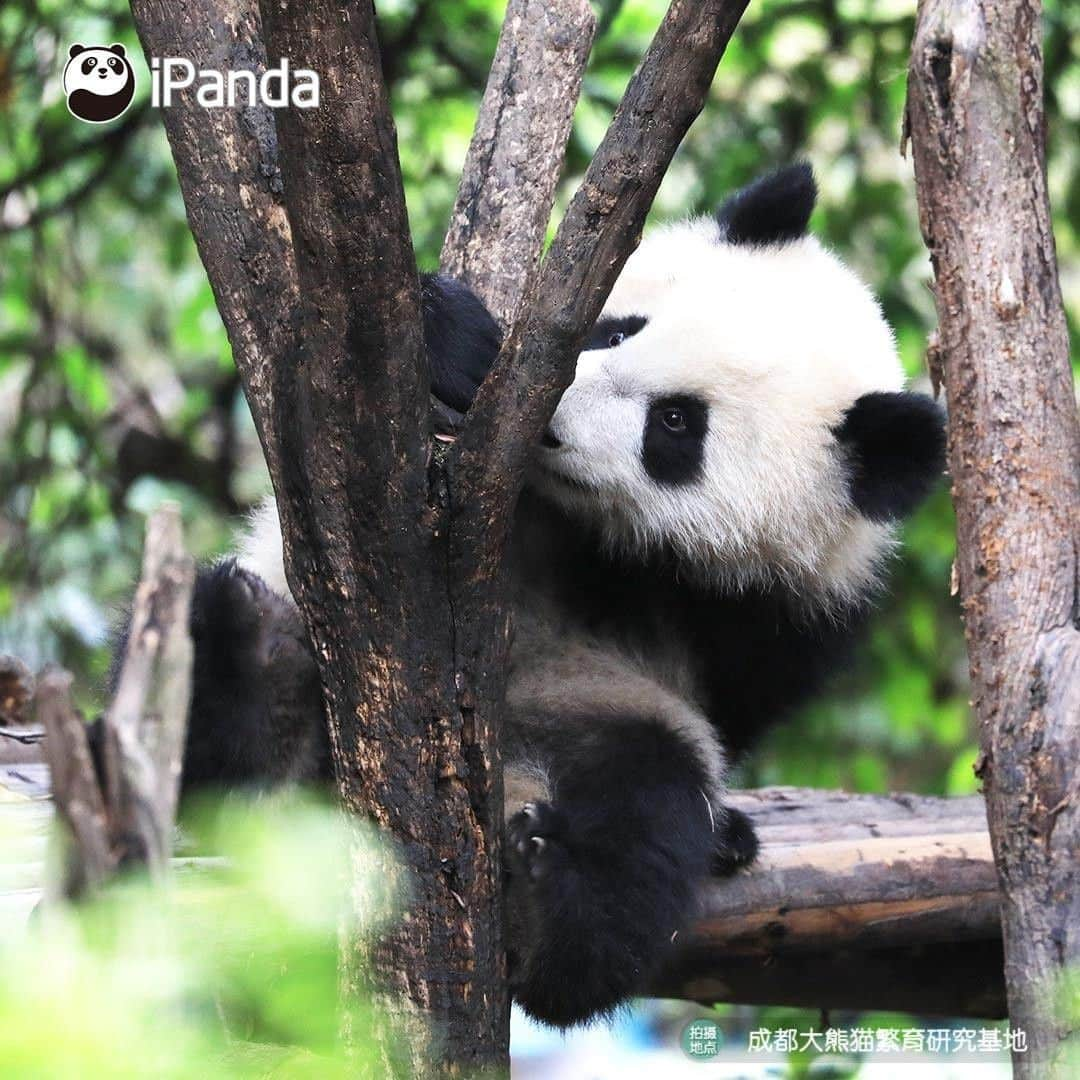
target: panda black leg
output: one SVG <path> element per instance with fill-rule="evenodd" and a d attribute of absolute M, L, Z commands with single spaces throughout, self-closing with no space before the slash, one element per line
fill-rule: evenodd
<path fill-rule="evenodd" d="M 554 776 L 552 803 L 531 803 L 512 817 L 507 826 L 507 859 L 512 884 L 509 901 L 520 909 L 511 912 L 513 967 L 511 979 L 515 997 L 531 1016 L 563 1028 L 609 1013 L 641 990 L 674 936 L 691 917 L 700 880 L 707 874 L 714 844 L 702 766 L 689 747 L 661 723 L 641 718 L 615 724 L 599 722 Z"/>
<path fill-rule="evenodd" d="M 266 787 L 293 780 L 315 780 L 330 776 L 329 754 L 317 668 L 302 621 L 293 604 L 273 592 L 259 577 L 228 561 L 198 573 L 192 602 L 191 625 L 194 646 L 193 691 L 183 777 L 184 792 L 203 786 Z"/>

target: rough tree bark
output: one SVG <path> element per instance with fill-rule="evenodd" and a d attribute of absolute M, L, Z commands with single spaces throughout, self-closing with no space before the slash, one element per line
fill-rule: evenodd
<path fill-rule="evenodd" d="M 522 301 L 535 278 L 585 66 L 595 30 L 595 17 L 587 0 L 510 0 L 459 186 L 441 256 L 441 271 L 473 287 L 504 330 L 512 326 Z"/>
<path fill-rule="evenodd" d="M 346 990 L 370 967 L 392 1026 L 406 1032 L 407 1060 L 391 1059 L 388 1038 L 383 1070 L 413 1075 L 505 1067 L 508 1031 L 498 883 L 502 794 L 497 742 L 507 645 L 500 558 L 528 452 L 572 373 L 576 351 L 637 239 L 652 197 L 683 134 L 702 106 L 712 75 L 746 1 L 673 2 L 542 268 L 539 283 L 454 448 L 431 448 L 426 372 L 418 320 L 418 292 L 391 119 L 380 74 L 372 5 L 264 0 L 259 14 L 247 0 L 197 0 L 180 8 L 157 0 L 132 0 L 136 24 L 147 55 L 184 55 L 201 67 L 260 69 L 279 57 L 320 72 L 323 102 L 317 110 L 202 110 L 188 93 L 164 118 L 195 238 L 216 295 L 269 464 L 282 519 L 287 573 L 318 654 L 340 790 L 347 808 L 375 817 L 396 840 L 405 918 L 368 948 L 361 937 L 345 953 Z"/>
<path fill-rule="evenodd" d="M 1040 7 L 1029 0 L 922 0 L 909 72 L 907 128 L 913 147 L 922 229 L 933 260 L 940 328 L 937 349 L 950 415 L 950 463 L 958 522 L 958 565 L 991 833 L 1002 889 L 1006 977 L 1011 1023 L 1028 1031 L 1029 1053 L 1013 1055 L 1017 1076 L 1052 1075 L 1074 1030 L 1050 1008 L 1055 979 L 1080 961 L 1080 517 L 1080 431 L 1046 192 Z"/>

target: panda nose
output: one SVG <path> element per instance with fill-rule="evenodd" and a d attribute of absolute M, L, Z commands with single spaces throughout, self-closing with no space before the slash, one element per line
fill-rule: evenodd
<path fill-rule="evenodd" d="M 557 449 L 562 446 L 561 441 L 555 436 L 550 427 L 545 428 L 540 444 L 546 448 Z"/>

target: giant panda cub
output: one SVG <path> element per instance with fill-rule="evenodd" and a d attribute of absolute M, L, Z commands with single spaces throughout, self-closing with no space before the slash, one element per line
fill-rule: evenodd
<path fill-rule="evenodd" d="M 668 944 L 693 914 L 696 883 L 713 868 L 731 869 L 751 859 L 757 846 L 748 821 L 724 807 L 725 768 L 762 730 L 808 697 L 841 661 L 877 593 L 898 520 L 913 509 L 943 470 L 943 417 L 930 399 L 907 392 L 892 336 L 874 299 L 851 271 L 806 232 L 816 192 L 809 168 L 797 165 L 760 180 L 729 199 L 716 215 L 654 230 L 627 262 L 541 442 L 515 520 L 511 558 L 513 638 L 504 738 L 511 972 L 515 998 L 538 1019 L 564 1027 L 610 1011 L 645 986 Z M 200 573 L 193 608 L 195 681 L 184 785 L 270 784 L 332 775 L 315 664 L 285 580 L 276 510 L 270 501 L 257 514 L 238 557 Z M 459 286 L 436 278 L 424 281 L 426 327 L 435 392 L 462 409 L 498 350 L 498 333 L 477 300 Z"/>

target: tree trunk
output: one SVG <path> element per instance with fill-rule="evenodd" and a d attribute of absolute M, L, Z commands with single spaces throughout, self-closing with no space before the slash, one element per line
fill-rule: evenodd
<path fill-rule="evenodd" d="M 384 1051 L 381 1071 L 405 1075 L 458 1074 L 507 1066 L 508 1022 L 499 892 L 502 797 L 497 737 L 509 640 L 500 563 L 530 448 L 571 376 L 578 349 L 637 239 L 651 200 L 685 131 L 702 106 L 717 63 L 747 0 L 674 0 L 526 302 L 497 367 L 478 397 L 455 446 L 431 445 L 427 374 L 418 316 L 418 287 L 401 186 L 394 129 L 381 78 L 372 4 L 263 0 L 260 14 L 248 0 L 196 0 L 181 7 L 156 0 L 132 0 L 136 24 L 148 56 L 187 56 L 199 67 L 262 69 L 282 57 L 320 73 L 322 93 L 319 109 L 202 110 L 188 91 L 164 115 L 192 228 L 221 310 L 272 475 L 282 523 L 287 574 L 317 651 L 340 791 L 348 809 L 374 818 L 398 844 L 386 878 L 397 885 L 404 916 L 375 941 L 362 931 L 343 949 L 344 990 L 354 994 L 370 971 L 388 1028 L 375 1032 Z M 537 256 L 518 248 L 526 277 Z M 588 45 L 578 41 L 567 53 L 583 61 Z M 592 20 L 582 19 L 574 32 L 589 37 Z M 550 200 L 550 190 L 538 182 L 533 198 Z"/>
<path fill-rule="evenodd" d="M 907 128 L 913 147 L 922 229 L 934 263 L 939 329 L 937 347 L 950 415 L 950 464 L 958 523 L 958 567 L 993 847 L 1002 889 L 1006 981 L 1012 1025 L 1027 1030 L 1029 1053 L 1013 1055 L 1019 1076 L 1053 1075 L 1064 1067 L 1065 1042 L 1076 1031 L 1051 1006 L 1057 978 L 1080 962 L 1080 572 L 1080 429 L 1046 193 L 1040 8 L 1027 0 L 922 0 L 909 73 Z"/>

